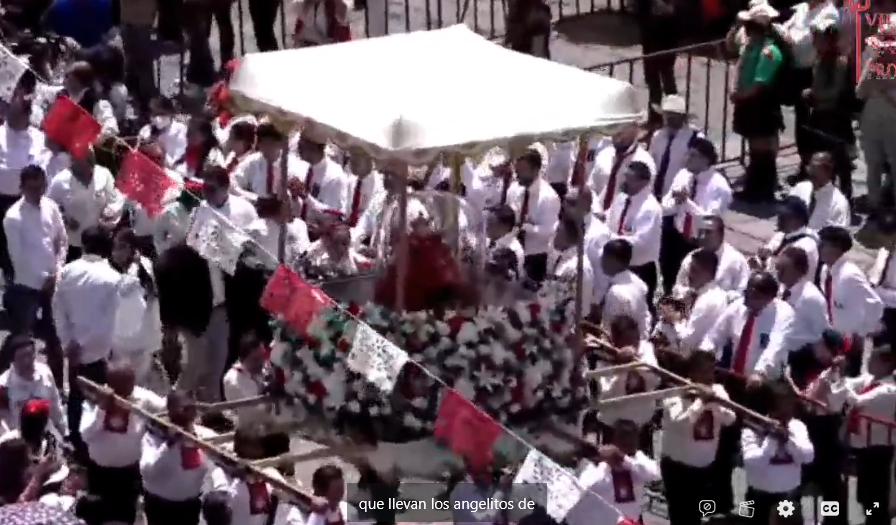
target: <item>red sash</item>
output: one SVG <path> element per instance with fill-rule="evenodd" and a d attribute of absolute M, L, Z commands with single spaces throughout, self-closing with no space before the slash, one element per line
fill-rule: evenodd
<path fill-rule="evenodd" d="M 248 491 L 250 515 L 268 514 L 270 508 L 270 494 L 266 482 L 260 480 L 249 482 L 245 483 Z"/>
<path fill-rule="evenodd" d="M 103 429 L 108 432 L 123 434 L 127 432 L 129 425 L 129 412 L 126 410 L 119 407 L 111 402 L 107 408 L 106 406 L 103 424 Z"/>
<path fill-rule="evenodd" d="M 712 441 L 715 437 L 715 424 L 713 411 L 710 409 L 705 409 L 698 417 L 693 427 L 693 437 L 694 441 Z"/>
<path fill-rule="evenodd" d="M 632 475 L 630 471 L 625 469 L 621 469 L 617 470 L 611 469 L 611 473 L 614 492 L 614 501 L 617 503 L 629 503 L 635 501 L 634 489 Z"/>
<path fill-rule="evenodd" d="M 181 446 L 181 467 L 185 470 L 192 470 L 200 467 L 202 463 L 202 452 L 198 447 L 184 443 Z"/>

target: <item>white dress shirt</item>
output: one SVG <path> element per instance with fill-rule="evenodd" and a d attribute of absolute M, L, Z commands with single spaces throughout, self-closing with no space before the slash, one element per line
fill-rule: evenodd
<path fill-rule="evenodd" d="M 321 161 L 311 167 L 305 162 L 299 172 L 299 177 L 307 191 L 307 195 L 300 204 L 309 208 L 305 217 L 307 221 L 325 215 L 327 211 L 341 212 L 351 204 L 345 201 L 349 180 L 341 166 L 327 156 Z"/>
<path fill-rule="evenodd" d="M 360 222 L 361 218 L 366 210 L 372 203 L 379 193 L 384 192 L 383 181 L 382 175 L 379 172 L 373 171 L 362 178 L 349 173 L 345 174 L 346 180 L 344 187 L 346 193 L 341 200 L 345 205 L 343 212 L 346 220 L 349 221 L 352 217 L 352 212 L 355 211 L 356 222 L 352 226 Z M 355 199 L 356 190 L 358 194 L 357 204 Z M 358 207 L 353 211 L 353 206 Z"/>
<path fill-rule="evenodd" d="M 896 385 L 892 376 L 877 378 L 866 372 L 855 378 L 849 378 L 833 382 L 828 400 L 831 409 L 840 412 L 844 407 L 848 407 L 846 431 L 850 445 L 855 448 L 864 448 L 868 446 L 892 446 L 892 429 L 885 425 L 876 424 L 860 416 L 865 415 L 888 421 L 892 420 L 896 411 Z"/>
<path fill-rule="evenodd" d="M 618 316 L 627 315 L 637 321 L 643 335 L 647 336 L 652 320 L 646 297 L 648 288 L 646 284 L 637 275 L 627 270 L 609 278 L 609 287 L 603 301 L 603 306 L 601 315 L 602 323 L 605 327 L 609 327 L 613 320 Z"/>
<path fill-rule="evenodd" d="M 651 138 L 648 148 L 657 170 L 656 177 L 664 175 L 664 183 L 660 195 L 665 195 L 673 185 L 673 177 L 684 169 L 691 142 L 697 137 L 704 137 L 703 133 L 694 125 L 690 124 L 676 130 L 666 126 L 656 131 Z M 669 160 L 665 174 L 659 174 L 667 147 L 669 151 Z"/>
<path fill-rule="evenodd" d="M 612 239 L 612 234 L 606 224 L 596 216 L 590 214 L 585 217 L 585 229 L 584 240 L 585 254 L 592 269 L 594 284 L 592 303 L 599 304 L 603 301 L 609 286 L 609 278 L 604 272 L 600 261 L 605 244 Z"/>
<path fill-rule="evenodd" d="M 519 278 L 521 279 L 525 276 L 523 263 L 525 257 L 523 248 L 518 239 L 515 231 L 512 231 L 489 243 L 489 251 L 494 251 L 499 248 L 507 248 L 511 250 L 517 258 L 517 269 Z"/>
<path fill-rule="evenodd" d="M 202 201 L 198 208 L 194 210 L 194 219 L 203 213 L 207 213 L 212 210 L 228 220 L 238 229 L 256 235 L 255 227 L 260 223 L 255 207 L 247 200 L 237 195 L 230 194 L 220 207 L 214 207 L 207 201 Z M 223 271 L 218 265 L 209 261 L 209 271 L 213 296 L 212 307 L 218 307 L 226 301 Z"/>
<path fill-rule="evenodd" d="M 61 213 L 56 203 L 48 198 L 41 196 L 40 203 L 36 206 L 21 198 L 8 210 L 3 220 L 3 227 L 6 235 L 8 252 L 15 273 L 15 283 L 36 290 L 41 289 L 46 279 L 52 275 L 58 276 L 65 262 L 68 250 L 68 237 Z"/>
<path fill-rule="evenodd" d="M 815 276 L 819 264 L 818 241 L 817 237 L 814 231 L 807 228 L 802 228 L 793 232 L 786 234 L 780 231 L 775 233 L 765 246 L 771 251 L 773 256 L 780 254 L 786 247 L 791 246 L 797 247 L 803 249 L 807 254 L 809 265 L 807 276 Z M 765 263 L 767 270 L 775 273 L 775 262 L 774 257 L 770 257 Z"/>
<path fill-rule="evenodd" d="M 50 405 L 50 420 L 62 436 L 67 435 L 68 431 L 67 421 L 62 406 L 58 390 L 51 371 L 47 365 L 38 361 L 34 363 L 33 374 L 29 377 L 25 377 L 19 374 L 14 367 L 10 367 L 0 375 L 0 387 L 7 391 L 9 403 L 8 426 L 11 431 L 19 428 L 19 419 L 23 405 L 30 399 L 41 399 L 47 401 Z"/>
<path fill-rule="evenodd" d="M 739 345 L 742 337 L 748 337 L 749 344 L 746 349 L 746 356 L 744 368 L 740 373 L 746 376 L 757 373 L 769 378 L 777 378 L 783 371 L 788 352 L 785 346 L 792 328 L 794 314 L 792 308 L 783 301 L 775 299 L 759 312 L 754 322 L 752 333 L 747 333 L 744 329 L 750 314 L 743 300 L 736 301 L 728 306 L 708 335 L 700 350 L 712 351 L 716 353 L 717 361 L 722 361 L 726 351 L 730 351 L 729 368 L 733 369 Z"/>
<path fill-rule="evenodd" d="M 234 183 L 231 188 L 232 192 L 252 202 L 259 197 L 275 196 L 279 194 L 281 186 L 281 168 L 280 164 L 282 157 L 278 156 L 277 160 L 272 163 L 268 162 L 261 152 L 255 152 L 247 155 L 232 171 L 232 179 Z M 304 176 L 308 169 L 308 163 L 293 155 L 288 155 L 287 171 L 288 179 L 295 179 L 304 181 Z M 273 171 L 269 178 L 269 169 Z M 267 186 L 270 178 L 270 187 Z"/>
<path fill-rule="evenodd" d="M 733 300 L 743 292 L 752 273 L 746 258 L 742 253 L 727 242 L 723 242 L 716 252 L 718 259 L 718 264 L 715 281 L 719 286 L 728 293 L 729 301 Z M 675 294 L 682 295 L 690 288 L 688 280 L 693 251 L 684 258 L 676 278 L 675 289 Z"/>
<path fill-rule="evenodd" d="M 187 159 L 186 155 L 176 159 L 174 164 L 171 166 L 171 170 L 177 173 L 184 178 L 198 178 L 204 168 L 210 166 L 225 167 L 227 166 L 225 154 L 218 148 L 212 148 L 208 153 L 201 165 L 191 166 L 187 163 Z M 202 160 L 197 158 L 197 163 Z"/>
<path fill-rule="evenodd" d="M 49 150 L 45 150 L 41 156 L 38 164 L 44 169 L 48 185 L 58 173 L 71 167 L 71 159 L 70 154 L 62 152 L 54 153 Z"/>
<path fill-rule="evenodd" d="M 271 508 L 271 497 L 274 493 L 274 487 L 259 479 L 250 479 L 242 477 L 214 476 L 213 483 L 218 482 L 217 486 L 213 485 L 212 490 L 216 492 L 225 492 L 229 497 L 233 523 L 243 525 L 265 525 Z M 275 467 L 269 467 L 262 470 L 268 475 L 274 478 L 283 479 Z M 280 502 L 281 507 L 286 502 Z M 294 525 L 288 521 L 287 525 Z"/>
<path fill-rule="evenodd" d="M 307 251 L 311 247 L 306 223 L 299 218 L 295 218 L 287 224 L 286 235 L 286 261 L 293 261 Z M 279 245 L 281 225 L 272 219 L 259 219 L 254 229 L 253 237 L 266 253 L 276 258 L 279 252 Z"/>
<path fill-rule="evenodd" d="M 577 143 L 572 141 L 558 143 L 552 142 L 547 142 L 544 144 L 549 154 L 549 158 L 546 162 L 545 173 L 544 177 L 549 183 L 568 184 L 575 164 L 575 153 L 577 149 Z"/>
<path fill-rule="evenodd" d="M 617 470 L 604 462 L 598 464 L 588 463 L 578 477 L 579 486 L 589 489 L 583 492 L 582 497 L 572 508 L 566 518 L 569 525 L 617 524 L 619 514 L 631 520 L 637 521 L 643 512 L 645 485 L 661 479 L 659 468 L 656 461 L 639 450 L 632 456 L 626 456 Z"/>
<path fill-rule="evenodd" d="M 138 270 L 140 266 L 152 279 L 153 275 L 152 262 L 147 258 L 141 256 L 139 262 L 132 263 L 125 275 L 130 278 L 130 285 L 121 284 L 120 290 L 119 308 L 116 317 L 116 327 L 112 350 L 113 358 L 128 362 L 139 380 L 146 377 L 151 367 L 154 353 L 162 347 L 163 332 L 160 317 L 158 298 L 142 287 L 137 279 Z"/>
<path fill-rule="evenodd" d="M 607 148 L 611 148 L 613 145 L 612 141 L 608 136 L 599 135 L 590 138 L 587 146 L 588 150 L 586 156 L 586 162 L 584 168 L 584 175 L 589 178 L 594 168 L 596 158 L 600 152 Z M 576 159 L 578 155 L 578 146 L 577 141 L 573 143 Z"/>
<path fill-rule="evenodd" d="M 19 195 L 21 191 L 20 170 L 28 165 L 39 164 L 39 160 L 43 158 L 46 150 L 44 133 L 36 127 L 31 126 L 21 131 L 14 130 L 3 123 L 0 127 L 0 194 L 11 196 Z"/>
<path fill-rule="evenodd" d="M 639 161 L 644 163 L 649 167 L 652 177 L 655 177 L 656 169 L 653 158 L 640 144 L 636 143 L 626 151 L 622 153 L 621 162 L 613 177 L 613 168 L 617 160 L 616 148 L 608 147 L 598 152 L 594 160 L 594 165 L 588 179 L 588 184 L 597 196 L 594 202 L 594 208 L 603 212 L 606 208 L 604 204 L 613 202 L 620 190 L 630 163 L 634 161 Z M 609 187 L 610 178 L 615 178 L 615 183 L 613 187 Z"/>
<path fill-rule="evenodd" d="M 810 207 L 811 213 L 808 225 L 810 229 L 817 231 L 826 226 L 834 226 L 849 227 L 851 223 L 851 213 L 848 201 L 838 187 L 830 183 L 816 191 L 811 181 L 804 181 L 799 183 L 791 189 L 790 195 L 799 197 Z M 814 209 L 812 206 L 813 194 L 815 202 Z"/>
<path fill-rule="evenodd" d="M 238 361 L 225 374 L 222 380 L 224 396 L 227 401 L 235 401 L 259 396 L 263 394 L 264 380 L 263 374 L 252 375 Z M 237 418 L 237 423 L 243 425 L 271 421 L 271 416 L 266 404 L 260 403 L 258 405 L 241 407 L 234 410 Z"/>
<path fill-rule="evenodd" d="M 118 134 L 119 130 L 118 124 L 113 106 L 108 100 L 101 98 L 101 94 L 98 90 L 94 90 L 97 98 L 91 113 L 93 117 L 101 126 L 101 134 L 109 136 Z M 78 105 L 87 91 L 86 87 L 79 94 L 68 94 L 69 98 Z"/>
<path fill-rule="evenodd" d="M 81 436 L 87 447 L 90 459 L 101 467 L 119 468 L 137 465 L 141 457 L 142 444 L 146 428 L 145 420 L 137 415 L 119 409 L 110 414 L 100 405 L 88 404 L 83 412 L 80 427 Z M 137 406 L 152 413 L 156 413 L 164 410 L 164 405 L 157 402 L 159 397 L 143 389 L 135 389 L 129 400 Z"/>
<path fill-rule="evenodd" d="M 224 483 L 221 478 L 224 474 L 201 449 L 181 440 L 170 443 L 165 439 L 148 432 L 143 436 L 141 457 L 139 462 L 144 488 L 150 494 L 169 501 L 186 501 L 200 496 L 206 478 L 210 475 L 214 485 L 219 486 Z M 214 432 L 198 425 L 194 430 L 199 439 L 207 439 L 215 436 Z"/>
<path fill-rule="evenodd" d="M 188 128 L 186 124 L 177 120 L 172 120 L 169 126 L 159 131 L 154 140 L 164 149 L 165 157 L 165 165 L 169 167 L 173 167 L 175 163 L 184 156 L 187 148 L 187 134 Z M 145 125 L 138 134 L 138 138 L 142 141 L 150 141 L 152 136 L 153 128 L 149 125 Z"/>
<path fill-rule="evenodd" d="M 715 324 L 727 307 L 729 300 L 727 292 L 722 289 L 713 281 L 695 292 L 697 295 L 688 317 L 672 325 L 662 320 L 658 326 L 659 331 L 666 336 L 669 341 L 678 348 L 683 355 L 688 355 L 694 350 L 698 349 Z"/>
<path fill-rule="evenodd" d="M 793 16 L 782 25 L 783 34 L 790 43 L 794 57 L 795 67 L 803 69 L 812 67 L 816 57 L 816 52 L 813 40 L 813 30 L 823 21 L 833 21 L 835 28 L 840 18 L 838 10 L 834 3 L 828 1 L 812 8 L 805 2 L 793 6 Z"/>
<path fill-rule="evenodd" d="M 664 415 L 661 450 L 662 455 L 677 462 L 693 467 L 701 468 L 710 466 L 715 459 L 721 427 L 733 424 L 736 419 L 736 413 L 716 402 L 706 402 L 698 397 L 688 397 L 676 396 L 663 401 Z M 720 399 L 730 400 L 728 393 L 721 384 L 712 384 L 712 391 Z"/>
<path fill-rule="evenodd" d="M 805 424 L 796 419 L 791 419 L 786 426 L 790 437 L 783 443 L 771 435 L 761 435 L 751 428 L 744 428 L 741 437 L 741 445 L 744 469 L 748 486 L 765 493 L 778 494 L 789 493 L 800 486 L 802 466 L 812 462 L 814 458 L 814 449 Z"/>
<path fill-rule="evenodd" d="M 81 234 L 87 228 L 98 225 L 102 219 L 111 223 L 117 222 L 121 215 L 124 205 L 124 199 L 115 187 L 115 179 L 107 169 L 101 166 L 95 166 L 91 179 L 86 185 L 77 179 L 70 169 L 62 171 L 54 178 L 49 187 L 47 196 L 58 204 L 63 216 L 75 220 L 78 227 L 68 231 L 70 246 L 81 247 Z"/>
<path fill-rule="evenodd" d="M 578 250 L 575 245 L 561 252 L 553 250 L 549 253 L 547 271 L 547 275 L 556 279 L 568 282 L 575 283 L 577 278 L 578 258 Z M 586 312 L 590 311 L 593 298 L 594 284 L 594 280 L 591 265 L 587 258 L 583 262 L 582 297 L 582 311 Z"/>
<path fill-rule="evenodd" d="M 550 250 L 550 244 L 557 225 L 561 203 L 555 191 L 545 180 L 538 178 L 527 188 L 514 181 L 508 190 L 507 203 L 516 213 L 518 227 L 525 232 L 524 251 L 526 255 L 532 255 L 546 253 Z M 526 191 L 529 195 L 526 217 L 521 217 Z"/>
<path fill-rule="evenodd" d="M 110 266 L 106 260 L 94 255 L 86 255 L 65 265 L 59 277 L 53 299 L 53 313 L 58 336 L 63 348 L 76 341 L 81 347 L 80 363 L 87 364 L 108 358 L 112 349 L 119 301 L 119 285 L 123 277 Z"/>
<path fill-rule="evenodd" d="M 601 376 L 600 381 L 601 388 L 600 399 L 611 399 L 623 396 L 652 391 L 659 385 L 659 377 L 654 374 L 647 369 L 633 369 L 616 374 Z M 618 402 L 600 409 L 598 416 L 604 424 L 612 426 L 620 419 L 627 419 L 641 426 L 649 422 L 653 416 L 656 406 L 655 400 L 637 400 Z M 653 345 L 647 341 L 641 341 L 636 351 L 636 359 L 653 366 L 658 366 Z"/>
<path fill-rule="evenodd" d="M 684 232 L 687 217 L 690 215 L 689 238 L 696 237 L 698 230 L 702 225 L 703 218 L 711 215 L 720 216 L 727 211 L 733 199 L 732 189 L 726 177 L 717 172 L 713 167 L 696 175 L 687 170 L 681 170 L 676 174 L 662 200 L 663 211 L 666 216 L 673 215 L 675 225 L 679 232 Z M 690 197 L 679 206 L 672 193 L 682 190 L 686 191 Z"/>
<path fill-rule="evenodd" d="M 621 238 L 630 242 L 632 246 L 632 253 L 631 266 L 639 266 L 658 261 L 659 257 L 662 226 L 663 209 L 651 192 L 649 185 L 636 194 L 631 196 L 621 192 L 617 194 L 611 206 L 607 212 L 607 224 L 614 238 Z"/>
<path fill-rule="evenodd" d="M 170 247 L 185 241 L 191 221 L 191 212 L 179 202 L 173 202 L 165 206 L 161 214 L 156 218 L 154 227 L 153 240 L 157 253 L 161 254 Z"/>
<path fill-rule="evenodd" d="M 468 161 L 462 165 L 461 172 L 461 181 L 464 185 L 466 190 L 465 198 L 474 209 L 484 210 L 486 207 L 486 202 L 488 198 L 488 189 Z M 427 185 L 427 189 L 434 189 L 437 185 L 446 180 L 451 180 L 452 168 L 441 165 L 437 165 L 430 177 Z"/>
<path fill-rule="evenodd" d="M 878 330 L 883 313 L 884 305 L 861 269 L 843 255 L 830 269 L 826 264 L 822 269 L 820 282 L 833 328 L 842 334 L 865 336 Z M 832 296 L 828 296 L 827 282 L 830 274 Z"/>
<path fill-rule="evenodd" d="M 794 317 L 791 331 L 785 345 L 786 349 L 791 352 L 799 350 L 808 345 L 814 344 L 820 340 L 824 331 L 830 327 L 826 309 L 826 304 L 824 296 L 810 280 L 806 278 L 789 289 L 790 295 L 785 299 L 785 295 L 788 290 L 782 285 L 781 296 L 792 308 L 794 312 Z"/>
<path fill-rule="evenodd" d="M 868 276 L 872 286 L 884 304 L 885 308 L 896 308 L 896 263 L 894 263 L 894 255 L 896 251 L 881 248 L 878 251 L 875 262 Z"/>

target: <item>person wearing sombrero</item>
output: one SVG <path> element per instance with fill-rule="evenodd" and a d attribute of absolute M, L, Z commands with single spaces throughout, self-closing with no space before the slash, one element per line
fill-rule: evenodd
<path fill-rule="evenodd" d="M 746 171 L 742 197 L 745 201 L 758 202 L 774 200 L 777 180 L 776 160 L 779 134 L 783 127 L 779 81 L 785 56 L 773 33 L 772 20 L 778 16 L 778 11 L 766 3 L 759 3 L 738 14 L 738 19 L 743 26 L 747 38 L 738 62 L 738 77 L 735 90 L 729 97 L 734 106 L 733 130 L 745 138 L 749 147 L 749 161 Z"/>
<path fill-rule="evenodd" d="M 890 184 L 888 190 L 890 194 L 885 196 L 883 181 L 885 175 L 893 178 L 896 168 L 896 139 L 893 134 L 893 122 L 896 122 L 896 91 L 892 86 L 892 79 L 896 72 L 896 29 L 896 23 L 888 23 L 883 25 L 873 37 L 868 38 L 866 51 L 869 55 L 865 61 L 860 79 L 856 88 L 856 94 L 859 99 L 864 100 L 864 107 L 860 118 L 861 140 L 860 144 L 864 153 L 867 169 L 868 191 L 868 206 L 872 212 L 878 208 L 889 199 L 896 199 L 893 194 L 895 186 Z"/>

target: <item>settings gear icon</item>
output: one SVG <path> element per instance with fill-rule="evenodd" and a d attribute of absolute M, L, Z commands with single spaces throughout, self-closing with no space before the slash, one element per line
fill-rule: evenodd
<path fill-rule="evenodd" d="M 785 500 L 780 502 L 777 506 L 777 512 L 780 517 L 791 517 L 794 513 L 794 505 L 790 500 Z"/>

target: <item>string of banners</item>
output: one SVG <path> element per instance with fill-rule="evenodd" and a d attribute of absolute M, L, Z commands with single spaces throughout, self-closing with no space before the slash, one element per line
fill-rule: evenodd
<path fill-rule="evenodd" d="M 504 431 L 527 448 L 528 452 L 512 481 L 516 484 L 539 484 L 547 487 L 546 513 L 560 523 L 586 493 L 612 508 L 604 498 L 579 484 L 576 476 L 530 445 L 514 431 L 501 424 L 429 370 L 410 358 L 408 354 L 312 284 L 305 281 L 294 270 L 279 264 L 262 293 L 261 306 L 284 321 L 299 334 L 306 335 L 309 324 L 324 310 L 334 306 L 355 323 L 354 337 L 346 362 L 347 366 L 381 391 L 388 392 L 393 390 L 403 368 L 410 363 L 446 389 L 440 404 L 434 431 L 435 437 L 475 468 L 490 465 L 495 442 Z M 115 178 L 117 190 L 143 208 L 151 219 L 158 216 L 175 191 L 186 191 L 201 200 L 199 196 L 169 175 L 166 170 L 118 138 L 128 151 Z M 232 275 L 251 235 L 211 208 L 202 206 L 196 210 L 187 235 L 187 243 L 208 261 Z M 41 125 L 46 136 L 60 144 L 75 158 L 84 159 L 101 133 L 101 126 L 92 115 L 66 96 L 60 95 L 52 104 Z M 10 100 L 22 75 L 31 68 L 0 44 L 0 99 Z M 632 523 L 616 511 L 621 523 Z M 278 259 L 259 246 L 272 261 Z"/>

